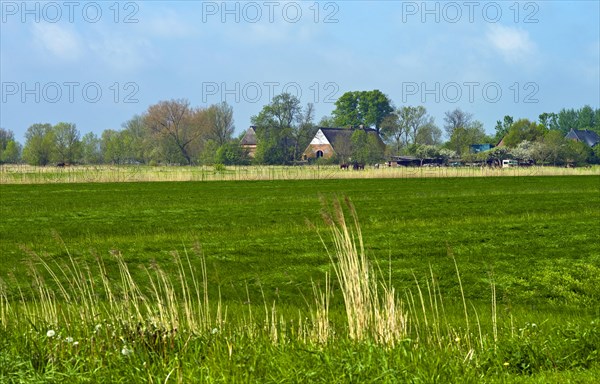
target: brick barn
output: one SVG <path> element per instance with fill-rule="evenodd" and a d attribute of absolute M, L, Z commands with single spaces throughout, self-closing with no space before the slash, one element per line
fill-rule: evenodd
<path fill-rule="evenodd" d="M 348 161 L 352 151 L 351 138 L 356 129 L 340 128 L 332 128 L 320 127 L 312 140 L 303 153 L 302 158 L 306 160 L 322 158 L 327 159 L 337 155 L 341 162 Z M 371 128 L 356 128 L 364 130 L 369 135 L 376 135 L 378 140 L 384 145 L 376 130 Z"/>

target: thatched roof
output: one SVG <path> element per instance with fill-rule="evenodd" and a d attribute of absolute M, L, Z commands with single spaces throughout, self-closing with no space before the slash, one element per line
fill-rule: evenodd
<path fill-rule="evenodd" d="M 584 143 L 591 147 L 594 146 L 600 142 L 600 136 L 596 132 L 588 130 L 579 130 L 571 129 L 569 133 L 564 137 L 566 138 L 576 140 Z"/>
<path fill-rule="evenodd" d="M 257 145 L 257 139 L 255 130 L 256 126 L 250 126 L 248 129 L 240 142 L 241 145 Z"/>

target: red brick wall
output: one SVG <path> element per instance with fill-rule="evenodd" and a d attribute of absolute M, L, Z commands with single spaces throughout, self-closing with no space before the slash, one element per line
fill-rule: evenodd
<path fill-rule="evenodd" d="M 303 158 L 305 157 L 308 159 L 312 158 L 316 158 L 316 154 L 320 149 L 323 153 L 323 158 L 327 159 L 332 157 L 335 153 L 333 150 L 332 146 L 329 144 L 318 144 L 320 145 L 310 144 L 303 154 Z"/>

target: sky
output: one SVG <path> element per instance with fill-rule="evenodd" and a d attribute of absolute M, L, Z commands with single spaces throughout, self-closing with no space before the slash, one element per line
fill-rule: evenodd
<path fill-rule="evenodd" d="M 534 120 L 543 112 L 558 112 L 563 108 L 600 107 L 600 1 L 459 1 L 455 2 L 429 1 L 163 1 L 29 2 L 1 0 L 0 5 L 0 75 L 2 90 L 0 127 L 11 130 L 22 144 L 28 127 L 36 123 L 74 122 L 82 134 L 122 128 L 122 124 L 162 100 L 187 99 L 192 106 L 204 107 L 224 101 L 233 106 L 237 136 L 251 124 L 250 120 L 276 95 L 286 91 L 298 97 L 303 105 L 314 103 L 317 122 L 334 109 L 334 103 L 344 92 L 377 89 L 388 95 L 395 107 L 423 105 L 441 128 L 445 112 L 459 107 L 483 123 L 487 133 L 493 133 L 496 122 L 506 115 Z"/>

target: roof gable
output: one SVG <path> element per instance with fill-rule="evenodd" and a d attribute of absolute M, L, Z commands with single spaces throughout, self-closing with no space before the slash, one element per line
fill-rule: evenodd
<path fill-rule="evenodd" d="M 331 145 L 331 143 L 327 138 L 323 132 L 322 129 L 319 129 L 310 143 L 312 145 L 327 145 L 327 144 Z"/>
<path fill-rule="evenodd" d="M 240 142 L 241 145 L 256 145 L 257 143 L 257 139 L 256 135 L 255 128 L 254 126 L 250 126 L 243 137 Z"/>
<path fill-rule="evenodd" d="M 579 130 L 571 129 L 565 138 L 576 140 L 584 143 L 591 147 L 594 146 L 600 142 L 600 136 L 596 132 L 588 130 Z"/>
<path fill-rule="evenodd" d="M 375 129 L 369 128 L 356 128 L 358 129 L 344 128 L 320 127 L 309 145 L 331 145 L 333 149 L 337 152 L 336 147 L 343 146 L 348 147 L 351 143 L 351 139 L 352 135 L 356 130 L 361 129 L 365 131 L 369 135 L 375 135 L 379 141 L 383 144 L 383 142 Z"/>

